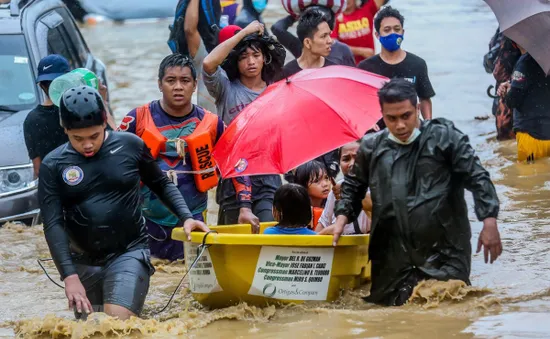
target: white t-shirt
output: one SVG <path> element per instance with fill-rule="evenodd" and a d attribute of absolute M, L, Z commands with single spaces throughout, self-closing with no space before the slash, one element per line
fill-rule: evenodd
<path fill-rule="evenodd" d="M 336 221 L 336 216 L 334 215 L 334 211 L 336 199 L 334 193 L 331 191 L 328 196 L 322 215 L 319 219 L 318 224 L 325 228 L 335 223 Z M 357 222 L 362 233 L 365 234 L 370 225 L 370 221 L 368 217 L 364 211 L 361 211 L 357 219 Z M 346 224 L 343 231 L 343 234 L 356 234 L 354 223 Z"/>

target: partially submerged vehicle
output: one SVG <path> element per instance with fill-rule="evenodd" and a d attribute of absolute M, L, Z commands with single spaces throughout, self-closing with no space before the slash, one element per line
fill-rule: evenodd
<path fill-rule="evenodd" d="M 342 289 L 351 289 L 359 287 L 370 279 L 370 264 L 368 258 L 369 235 L 361 235 L 341 236 L 337 246 L 332 246 L 332 235 L 262 235 L 264 229 L 277 223 L 261 223 L 261 234 L 251 234 L 251 225 L 210 226 L 212 233 L 193 232 L 188 243 L 182 228 L 176 228 L 172 233 L 172 239 L 184 241 L 186 263 L 189 267 L 195 260 L 198 253 L 203 252 L 189 274 L 190 290 L 194 298 L 203 305 L 215 308 L 221 308 L 245 302 L 250 305 L 263 306 L 270 304 L 301 303 L 307 301 L 334 301 L 339 297 Z M 207 248 L 196 253 L 203 242 Z"/>

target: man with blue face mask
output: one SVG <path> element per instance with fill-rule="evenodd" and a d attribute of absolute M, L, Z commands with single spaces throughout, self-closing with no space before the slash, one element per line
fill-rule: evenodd
<path fill-rule="evenodd" d="M 431 99 L 435 94 L 429 78 L 426 62 L 421 58 L 409 52 L 404 51 L 401 47 L 405 32 L 403 28 L 404 18 L 398 11 L 390 6 L 385 6 L 376 15 L 374 21 L 375 35 L 380 41 L 382 48 L 381 53 L 359 63 L 358 68 L 390 78 L 403 78 L 414 84 L 420 100 L 420 110 L 424 119 L 428 120 L 432 118 L 432 104 Z"/>

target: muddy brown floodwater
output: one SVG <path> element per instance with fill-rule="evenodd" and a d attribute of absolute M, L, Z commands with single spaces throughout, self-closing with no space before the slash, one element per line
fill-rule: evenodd
<path fill-rule="evenodd" d="M 481 62 L 497 23 L 489 9 L 482 0 L 445 1 L 409 0 L 392 0 L 392 5 L 399 8 L 406 18 L 404 48 L 426 59 L 436 95 L 434 99 L 434 115 L 453 119 L 460 129 L 468 133 L 480 157 L 494 179 L 501 201 L 499 222 L 504 248 L 503 256 L 493 265 L 484 264 L 482 256 L 475 253 L 472 262 L 472 288 L 466 288 L 457 282 L 424 284 L 418 288 L 411 303 L 401 308 L 384 308 L 365 304 L 361 299 L 368 289 L 346 292 L 336 303 L 319 303 L 300 306 L 256 308 L 242 305 L 219 310 L 202 309 L 183 288 L 168 311 L 159 316 L 152 315 L 163 306 L 185 270 L 181 263 L 169 264 L 156 261 L 157 272 L 154 276 L 143 319 L 123 322 L 97 314 L 86 323 L 73 322 L 61 289 L 52 284 L 39 269 L 35 259 L 50 257 L 40 227 L 30 228 L 12 225 L 0 229 L 0 337 L 13 337 L 17 331 L 22 337 L 59 337 L 114 336 L 172 338 L 177 337 L 274 338 L 278 337 L 329 338 L 395 338 L 550 337 L 550 208 L 550 160 L 541 160 L 531 166 L 514 162 L 514 142 L 495 141 L 494 120 L 476 121 L 475 116 L 490 115 L 491 101 L 485 94 L 487 86 L 494 83 L 492 77 L 484 72 Z M 108 67 L 113 107 L 119 120 L 132 108 L 159 97 L 156 78 L 158 64 L 169 51 L 166 45 L 168 20 L 144 22 L 128 22 L 122 25 L 103 23 L 82 30 L 92 50 Z M 266 18 L 268 24 L 285 14 L 275 0 L 268 7 Z M 472 245 L 476 244 L 481 225 L 473 214 L 471 196 L 467 193 L 473 230 Z M 50 263 L 47 267 L 57 280 L 54 266 Z"/>

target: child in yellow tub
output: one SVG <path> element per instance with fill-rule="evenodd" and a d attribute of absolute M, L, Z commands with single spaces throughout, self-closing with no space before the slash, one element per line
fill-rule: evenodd
<path fill-rule="evenodd" d="M 308 225 L 311 221 L 312 217 L 312 213 L 308 191 L 303 187 L 297 184 L 284 184 L 275 192 L 273 204 L 273 215 L 275 219 L 279 224 L 276 226 L 265 229 L 264 234 L 279 235 L 317 235 L 314 231 L 309 229 Z"/>
<path fill-rule="evenodd" d="M 325 165 L 318 161 L 314 160 L 306 163 L 298 167 L 295 172 L 294 183 L 299 184 L 307 190 L 312 210 L 312 219 L 309 226 L 313 230 L 314 230 L 323 211 L 329 194 L 331 190 L 331 182 Z"/>

